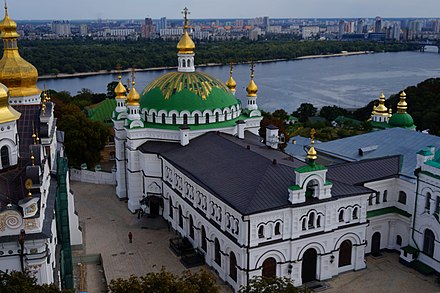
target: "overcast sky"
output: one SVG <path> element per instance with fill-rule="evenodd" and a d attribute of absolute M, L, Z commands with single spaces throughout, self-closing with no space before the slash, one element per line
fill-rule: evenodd
<path fill-rule="evenodd" d="M 440 17 L 440 0 L 222 0 L 218 1 L 206 0 L 128 0 L 124 1 L 118 0 L 8 0 L 10 16 L 17 20 L 34 19 L 64 19 L 68 20 L 77 19 L 139 19 L 147 17 L 158 18 L 165 16 L 170 19 L 181 18 L 180 12 L 185 5 L 191 10 L 190 18 L 251 18 L 259 16 L 268 16 L 272 18 L 334 18 L 373 17 L 377 16 L 388 17 Z"/>

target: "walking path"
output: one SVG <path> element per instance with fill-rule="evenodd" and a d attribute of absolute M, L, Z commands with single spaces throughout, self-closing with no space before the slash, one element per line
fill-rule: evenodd
<path fill-rule="evenodd" d="M 164 221 L 159 218 L 151 219 L 145 217 L 139 219 L 128 211 L 126 202 L 117 200 L 115 193 L 115 187 L 110 185 L 99 185 L 76 182 L 71 182 L 71 187 L 75 196 L 75 203 L 83 229 L 85 245 L 83 251 L 76 251 L 75 254 L 101 254 L 103 267 L 105 275 L 105 280 L 101 279 L 99 272 L 103 268 L 96 265 L 87 265 L 87 286 L 88 292 L 105 292 L 103 282 L 118 278 L 128 278 L 131 274 L 144 275 L 150 272 L 158 272 L 162 266 L 175 274 L 179 274 L 186 269 L 169 248 L 169 239 L 175 235 L 168 230 Z M 421 292 L 440 292 L 440 287 L 436 284 L 434 276 L 426 277 L 413 270 L 398 263 L 398 255 L 394 253 L 385 253 L 381 258 L 367 257 L 367 269 L 361 271 L 345 273 L 325 282 L 331 287 L 322 292 L 378 292 L 390 293 Z M 128 232 L 133 233 L 133 242 L 129 243 Z M 208 266 L 202 266 L 192 269 L 193 273 Z M 227 286 L 222 286 L 222 292 L 230 292 Z"/>

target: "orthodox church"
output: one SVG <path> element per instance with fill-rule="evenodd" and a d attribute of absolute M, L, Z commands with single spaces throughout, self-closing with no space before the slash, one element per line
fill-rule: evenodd
<path fill-rule="evenodd" d="M 5 16 L 0 23 L 0 27 L 4 50 L 0 65 L 0 246 L 0 271 L 30 271 L 37 279 L 37 283 L 56 283 L 65 288 L 73 288 L 73 278 L 71 254 L 71 246 L 83 244 L 77 217 L 74 213 L 73 196 L 70 192 L 66 159 L 63 153 L 61 132 L 57 131 L 54 115 L 54 105 L 46 94 L 41 95 L 41 91 L 37 86 L 38 73 L 35 67 L 20 56 L 17 42 L 18 38 L 17 25 L 9 16 L 5 4 Z"/>
<path fill-rule="evenodd" d="M 315 145 L 313 133 L 305 154 L 290 155 L 279 150 L 278 146 L 282 139 L 277 128 L 273 126 L 267 127 L 265 143 L 261 142 L 258 132 L 262 118 L 257 101 L 257 88 L 252 65 L 245 106 L 235 96 L 236 83 L 233 78 L 231 69 L 229 80 L 225 83 L 194 69 L 195 45 L 188 33 L 187 9 L 184 9 L 184 32 L 177 46 L 178 71 L 165 74 L 152 82 L 139 94 L 135 88 L 134 77 L 128 95 L 119 76 L 119 83 L 115 90 L 117 105 L 113 113 L 115 136 L 117 173 L 116 193 L 119 198 L 128 200 L 128 209 L 133 212 L 142 210 L 151 215 L 160 215 L 183 237 L 204 256 L 205 262 L 236 291 L 254 276 L 289 277 L 298 286 L 311 281 L 329 279 L 343 272 L 364 269 L 366 265 L 364 258 L 366 254 L 378 255 L 385 249 L 401 252 L 402 262 L 409 265 L 414 261 L 421 261 L 438 270 L 439 248 L 435 249 L 440 229 L 429 221 L 431 216 L 438 218 L 437 204 L 429 204 L 430 212 L 414 220 L 419 207 L 416 197 L 429 191 L 429 202 L 440 199 L 437 172 L 440 138 L 397 127 L 402 115 L 406 116 L 405 95 L 401 95 L 395 128 L 364 135 L 376 135 L 378 153 L 370 145 L 342 140 Z M 388 147 L 384 144 L 390 135 L 403 137 L 408 143 L 415 142 L 410 148 Z M 381 123 L 388 123 L 389 112 L 377 107 L 377 113 L 385 117 Z M 362 155 L 349 157 L 352 150 Z M 415 153 L 423 148 L 422 154 Z"/>

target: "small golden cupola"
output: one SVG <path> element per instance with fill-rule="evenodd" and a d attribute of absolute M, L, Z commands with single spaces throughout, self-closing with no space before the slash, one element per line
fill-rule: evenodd
<path fill-rule="evenodd" d="M 382 92 L 379 98 L 379 104 L 376 108 L 375 110 L 376 114 L 378 114 L 386 116 L 388 115 L 388 110 L 386 106 L 385 105 L 385 96 L 383 92 Z"/>
<path fill-rule="evenodd" d="M 316 132 L 314 128 L 312 128 L 310 133 L 311 137 L 311 146 L 307 153 L 307 160 L 309 164 L 314 164 L 317 158 L 317 153 L 314 147 L 315 140 L 315 136 Z"/>
<path fill-rule="evenodd" d="M 254 81 L 254 63 L 251 63 L 251 78 L 250 82 L 247 87 L 246 90 L 248 94 L 247 96 L 250 97 L 256 97 L 257 95 L 258 88 L 255 82 Z"/>
<path fill-rule="evenodd" d="M 407 110 L 406 94 L 403 90 L 400 94 L 400 100 L 397 105 L 397 113 L 402 114 L 406 114 Z"/>
<path fill-rule="evenodd" d="M 120 68 L 118 68 L 118 83 L 114 90 L 115 96 L 116 94 L 116 99 L 125 99 L 126 97 L 126 92 L 127 92 L 125 87 L 122 83 L 121 80 L 122 78 Z"/>
<path fill-rule="evenodd" d="M 4 85 L 0 83 L 0 124 L 18 120 L 20 118 L 21 114 L 10 106 L 8 101 L 9 97 L 8 92 L 8 88 Z"/>
<path fill-rule="evenodd" d="M 0 81 L 8 87 L 11 98 L 20 97 L 25 97 L 34 96 L 34 98 L 26 99 L 28 104 L 38 104 L 40 100 L 39 96 L 41 91 L 37 86 L 38 73 L 35 67 L 20 56 L 18 49 L 17 40 L 19 36 L 17 32 L 17 23 L 9 17 L 7 7 L 5 3 L 5 18 L 0 22 L 1 38 L 3 39 L 4 51 L 2 59 L 0 61 Z"/>
<path fill-rule="evenodd" d="M 233 70 L 233 66 L 231 62 L 230 64 L 230 76 L 227 82 L 226 81 L 226 86 L 230 89 L 232 93 L 235 93 L 236 91 L 236 86 L 237 86 L 236 82 L 233 78 L 233 74 L 232 76 Z"/>
<path fill-rule="evenodd" d="M 136 89 L 135 88 L 134 70 L 133 69 L 132 77 L 131 88 L 129 93 L 127 97 L 127 106 L 139 106 L 140 96 Z"/>
<path fill-rule="evenodd" d="M 195 45 L 188 33 L 188 27 L 189 29 L 188 20 L 188 14 L 190 14 L 187 7 L 185 7 L 182 12 L 184 16 L 184 20 L 183 35 L 177 45 L 178 53 L 179 54 L 193 54 L 195 49 Z"/>

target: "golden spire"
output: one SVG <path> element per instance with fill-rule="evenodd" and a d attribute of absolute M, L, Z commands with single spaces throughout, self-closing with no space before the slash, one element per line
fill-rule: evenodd
<path fill-rule="evenodd" d="M 230 76 L 227 82 L 226 81 L 226 86 L 232 91 L 230 92 L 234 92 L 237 90 L 235 89 L 237 84 L 236 84 L 235 80 L 234 80 L 232 75 L 233 71 L 233 65 L 231 61 L 230 66 Z"/>
<path fill-rule="evenodd" d="M 135 84 L 135 70 L 136 69 L 132 68 L 132 80 L 131 85 L 132 83 L 131 89 L 127 97 L 127 105 L 132 106 L 139 106 L 140 95 L 139 94 L 136 90 L 134 86 Z"/>
<path fill-rule="evenodd" d="M 258 88 L 254 81 L 254 64 L 252 61 L 251 66 L 251 80 L 246 89 L 246 90 L 248 94 L 247 96 L 250 97 L 254 97 L 258 96 L 256 94 L 258 90 Z"/>
<path fill-rule="evenodd" d="M 37 137 L 35 133 L 35 130 L 34 123 L 32 120 L 32 136 L 34 143 L 35 146 L 37 144 L 36 137 Z"/>
<path fill-rule="evenodd" d="M 377 106 L 375 110 L 376 114 L 384 115 L 388 115 L 388 110 L 386 106 L 385 105 L 385 96 L 383 92 L 383 90 L 379 98 L 379 105 Z"/>
<path fill-rule="evenodd" d="M 118 72 L 118 82 L 117 86 L 116 86 L 114 91 L 117 99 L 125 99 L 126 89 L 123 85 L 121 81 L 122 78 L 121 73 L 121 66 L 119 65 L 117 66 Z"/>
<path fill-rule="evenodd" d="M 0 23 L 1 37 L 3 40 L 4 53 L 2 58 L 0 61 L 0 82 L 4 83 L 10 90 L 10 96 L 15 97 L 22 97 L 26 96 L 39 95 L 41 92 L 36 85 L 38 77 L 38 73 L 35 67 L 21 57 L 18 51 L 17 40 L 19 36 L 17 32 L 17 24 L 9 16 L 7 7 L 5 2 L 5 16 Z"/>
<path fill-rule="evenodd" d="M 21 114 L 9 105 L 9 97 L 8 88 L 4 85 L 0 83 L 0 123 L 4 123 L 9 122 L 20 119 Z"/>
<path fill-rule="evenodd" d="M 35 166 L 35 158 L 32 152 L 30 159 L 31 157 L 32 166 Z"/>
<path fill-rule="evenodd" d="M 406 94 L 403 90 L 400 94 L 400 100 L 397 106 L 397 113 L 401 114 L 405 114 L 407 109 Z"/>
<path fill-rule="evenodd" d="M 391 118 L 392 116 L 392 109 L 390 108 L 388 112 L 388 117 Z"/>
<path fill-rule="evenodd" d="M 187 30 L 188 30 L 189 26 L 188 25 L 188 14 L 190 14 L 187 7 L 185 7 L 182 12 L 184 16 L 184 25 L 183 29 L 184 33 L 178 44 L 177 43 L 178 54 L 193 54 L 195 49 L 195 45 L 191 38 L 190 37 Z"/>
<path fill-rule="evenodd" d="M 312 128 L 310 133 L 311 137 L 311 145 L 310 149 L 309 149 L 307 154 L 307 158 L 310 163 L 314 163 L 315 160 L 316 162 L 317 157 L 317 153 L 314 147 L 315 140 L 315 136 L 316 132 L 314 128 Z"/>

